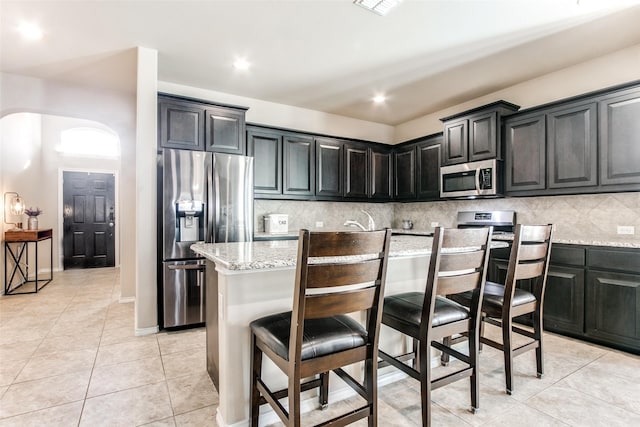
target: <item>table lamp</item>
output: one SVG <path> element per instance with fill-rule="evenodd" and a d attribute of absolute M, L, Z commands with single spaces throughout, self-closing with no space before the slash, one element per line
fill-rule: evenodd
<path fill-rule="evenodd" d="M 25 204 L 24 200 L 20 197 L 18 193 L 14 192 L 4 192 L 4 208 L 3 217 L 4 223 L 9 224 L 13 224 L 15 227 L 9 231 L 22 231 L 22 224 L 21 217 L 24 213 L 25 209 Z M 16 222 L 7 221 L 7 206 L 9 209 L 9 214 L 12 216 L 16 216 L 20 218 L 20 220 Z"/>

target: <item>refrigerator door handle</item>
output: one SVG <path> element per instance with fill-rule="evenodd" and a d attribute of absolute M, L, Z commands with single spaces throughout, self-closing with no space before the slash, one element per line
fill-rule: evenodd
<path fill-rule="evenodd" d="M 202 264 L 184 264 L 180 265 L 169 265 L 167 268 L 170 270 L 194 270 L 205 271 L 206 266 Z"/>
<path fill-rule="evenodd" d="M 214 234 L 216 221 L 214 214 L 214 210 L 217 209 L 217 204 L 214 200 L 213 163 L 213 157 L 212 153 L 207 153 L 206 173 L 207 197 L 206 211 L 207 219 L 205 242 L 208 243 L 214 243 L 215 239 Z"/>

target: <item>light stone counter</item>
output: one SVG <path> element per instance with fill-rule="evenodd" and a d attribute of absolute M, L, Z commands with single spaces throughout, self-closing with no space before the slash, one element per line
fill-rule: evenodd
<path fill-rule="evenodd" d="M 298 241 L 288 240 L 241 243 L 194 244 L 191 249 L 207 258 L 206 284 L 207 368 L 216 385 L 219 396 L 219 403 L 216 416 L 217 426 L 230 427 L 248 426 L 249 411 L 250 322 L 266 315 L 291 310 L 292 306 Z M 424 289 L 432 243 L 432 237 L 414 236 L 392 236 L 386 282 L 385 295 Z M 390 352 L 399 354 L 406 350 L 407 341 L 391 331 L 382 329 L 379 346 Z M 275 388 L 286 387 L 286 377 L 271 363 L 264 362 L 263 378 Z M 351 390 L 332 374 L 330 382 L 330 402 L 334 402 L 348 397 Z M 398 379 L 398 371 L 391 367 L 381 369 L 379 376 L 379 386 Z M 261 419 L 267 425 L 280 420 L 269 408 L 263 405 Z M 317 405 L 317 399 L 311 390 L 303 394 L 303 408 L 309 409 Z M 359 365 L 354 365 L 347 368 L 352 375 L 359 376 Z M 508 247 L 507 242 L 492 242 L 492 247 Z"/>
<path fill-rule="evenodd" d="M 263 241 L 213 244 L 199 243 L 192 245 L 191 249 L 195 252 L 216 263 L 217 269 L 238 270 L 257 270 L 294 267 L 296 263 L 298 244 L 297 240 L 277 240 L 275 241 Z M 397 235 L 391 237 L 390 257 L 410 257 L 431 255 L 432 237 L 413 235 Z M 494 241 L 491 248 L 507 247 L 508 243 Z"/>

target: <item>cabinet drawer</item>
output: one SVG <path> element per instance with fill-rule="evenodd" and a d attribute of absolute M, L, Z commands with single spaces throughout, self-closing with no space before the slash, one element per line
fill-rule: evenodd
<path fill-rule="evenodd" d="M 550 263 L 554 265 L 557 264 L 564 265 L 581 266 L 585 265 L 586 256 L 584 247 L 565 245 L 552 245 Z"/>
<path fill-rule="evenodd" d="M 623 271 L 635 273 L 640 273 L 640 250 L 613 248 L 598 247 L 587 249 L 587 264 L 590 269 L 600 269 L 610 271 Z"/>

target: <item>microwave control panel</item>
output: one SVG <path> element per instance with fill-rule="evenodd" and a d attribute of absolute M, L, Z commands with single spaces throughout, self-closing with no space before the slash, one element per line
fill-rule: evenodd
<path fill-rule="evenodd" d="M 483 168 L 479 169 L 479 189 L 482 190 L 488 190 L 493 188 L 492 175 L 492 168 Z"/>

